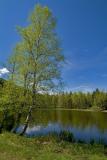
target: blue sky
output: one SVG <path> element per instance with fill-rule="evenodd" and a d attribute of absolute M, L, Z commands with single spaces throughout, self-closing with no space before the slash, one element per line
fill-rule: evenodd
<path fill-rule="evenodd" d="M 33 9 L 35 4 L 40 3 L 49 6 L 57 20 L 57 32 L 61 40 L 63 51 L 64 56 L 65 55 L 66 59 L 66 63 L 63 70 L 62 76 L 66 86 L 66 90 L 72 90 L 74 91 L 79 90 L 86 91 L 90 91 L 98 87 L 98 88 L 102 89 L 107 90 L 107 0 L 62 0 L 20 0 L 0 0 L 0 59 L 1 64 L 5 63 L 8 57 L 12 53 L 12 49 L 19 39 L 18 35 L 15 28 L 17 25 L 24 26 L 28 23 L 27 18 L 29 14 Z M 3 74 L 3 69 L 2 72 Z"/>

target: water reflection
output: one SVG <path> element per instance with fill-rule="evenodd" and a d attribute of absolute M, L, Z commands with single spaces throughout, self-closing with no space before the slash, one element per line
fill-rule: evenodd
<path fill-rule="evenodd" d="M 90 142 L 90 140 L 92 140 L 101 141 L 106 144 L 107 144 L 107 113 L 95 112 L 74 111 L 71 110 L 39 110 L 34 113 L 31 124 L 29 126 L 26 133 L 27 136 L 32 136 L 45 135 L 54 132 L 60 133 L 58 132 L 65 130 L 73 133 L 75 139 L 77 140 L 81 140 L 86 142 Z M 23 125 L 18 128 L 18 133 L 22 129 Z"/>

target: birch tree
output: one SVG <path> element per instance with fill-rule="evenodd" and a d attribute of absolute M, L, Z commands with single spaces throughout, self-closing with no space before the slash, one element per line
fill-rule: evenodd
<path fill-rule="evenodd" d="M 37 107 L 38 99 L 37 100 L 38 94 L 42 93 L 41 94 L 48 92 L 52 92 L 58 89 L 60 83 L 61 77 L 61 63 L 63 62 L 64 58 L 62 54 L 61 55 L 62 50 L 60 47 L 60 42 L 56 33 L 56 20 L 48 7 L 42 7 L 41 5 L 37 5 L 34 9 L 29 18 L 29 25 L 25 27 L 18 27 L 18 31 L 21 37 L 21 41 L 19 43 L 21 47 L 21 51 L 19 48 L 18 55 L 19 56 L 20 54 L 20 58 L 17 73 L 19 73 L 18 78 L 19 76 L 21 81 L 22 79 L 24 83 L 25 82 L 25 78 L 28 83 L 27 88 L 31 91 L 32 99 L 32 103 L 30 107 L 28 112 L 23 130 L 21 134 L 23 135 L 25 132 L 28 126 L 30 119 L 32 111 L 33 110 Z M 24 88 L 26 88 L 26 85 L 24 85 Z M 21 79 L 21 77 L 25 77 L 23 78 Z"/>

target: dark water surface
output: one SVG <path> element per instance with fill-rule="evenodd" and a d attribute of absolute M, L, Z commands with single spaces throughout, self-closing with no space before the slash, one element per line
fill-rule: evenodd
<path fill-rule="evenodd" d="M 26 133 L 27 136 L 32 136 L 45 135 L 54 132 L 60 133 L 59 132 L 64 130 L 72 132 L 74 136 L 77 141 L 79 140 L 87 142 L 91 142 L 89 141 L 94 140 L 97 142 L 101 141 L 99 142 L 106 144 L 107 144 L 107 113 L 99 112 L 78 111 L 77 111 L 75 110 L 37 110 L 33 116 L 32 121 L 27 130 Z M 19 131 L 24 126 L 19 126 L 21 127 L 17 130 Z"/>

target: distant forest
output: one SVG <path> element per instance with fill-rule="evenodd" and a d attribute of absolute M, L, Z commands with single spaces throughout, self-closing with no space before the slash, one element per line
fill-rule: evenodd
<path fill-rule="evenodd" d="M 82 92 L 62 92 L 54 94 L 47 94 L 49 93 L 42 94 L 38 94 L 37 97 L 37 108 L 57 108 L 74 109 L 89 109 L 102 110 L 106 110 L 107 108 L 107 92 L 101 91 L 98 89 L 94 90 L 96 91 L 84 93 Z M 21 97 L 21 90 L 22 92 L 23 88 L 14 85 L 1 78 L 0 81 L 0 102 L 1 106 L 11 105 L 11 109 L 12 109 L 12 105 L 14 106 L 14 103 L 17 109 L 21 104 L 22 99 L 18 97 Z M 30 99 L 31 93 L 29 92 L 28 98 L 26 101 L 26 106 L 29 106 L 30 104 Z M 12 85 L 14 86 L 12 87 L 9 86 Z M 11 89 L 11 91 L 10 92 L 10 87 Z M 14 111 L 14 107 L 13 108 Z"/>

